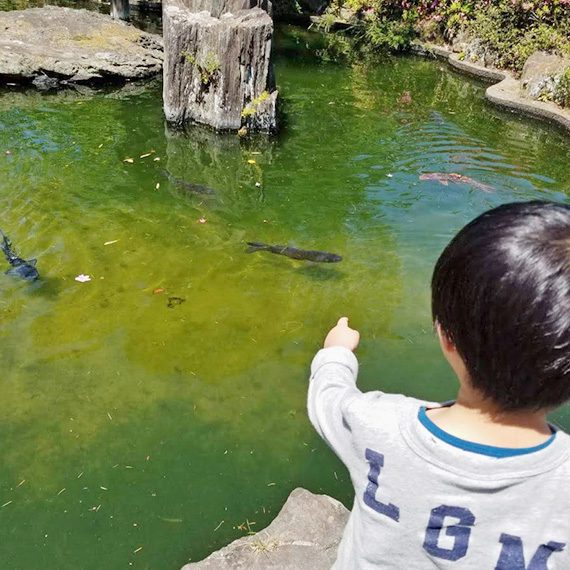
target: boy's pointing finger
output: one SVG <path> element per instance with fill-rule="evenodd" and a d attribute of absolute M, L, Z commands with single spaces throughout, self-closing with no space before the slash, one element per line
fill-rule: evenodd
<path fill-rule="evenodd" d="M 342 317 L 338 320 L 337 325 L 338 326 L 344 326 L 348 327 L 348 323 L 349 321 L 348 317 Z"/>

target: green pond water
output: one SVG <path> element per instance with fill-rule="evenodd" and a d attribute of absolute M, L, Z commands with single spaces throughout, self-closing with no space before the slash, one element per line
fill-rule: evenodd
<path fill-rule="evenodd" d="M 243 141 L 196 128 L 184 133 L 169 132 L 163 123 L 160 81 L 117 92 L 51 95 L 5 90 L 0 94 L 0 223 L 22 255 L 37 258 L 43 282 L 34 286 L 2 277 L 0 299 L 0 566 L 7 569 L 130 568 L 175 569 L 248 532 L 267 525 L 295 486 L 333 495 L 350 505 L 352 490 L 346 471 L 311 428 L 305 410 L 308 366 L 327 329 L 344 313 L 362 333 L 360 387 L 402 392 L 422 398 L 453 398 L 455 382 L 439 354 L 429 320 L 429 277 L 438 253 L 461 226 L 483 210 L 507 201 L 543 198 L 567 201 L 570 188 L 570 140 L 557 130 L 498 111 L 483 101 L 484 86 L 454 74 L 435 62 L 413 58 L 387 58 L 372 65 L 323 63 L 315 54 L 320 38 L 293 28 L 283 28 L 277 42 L 276 72 L 287 119 L 281 136 Z M 309 264 L 266 253 L 245 254 L 249 239 L 342 253 L 340 264 Z M 418 180 L 422 172 L 457 172 L 494 187 L 490 194 L 469 186 Z M 181 179 L 214 189 L 214 194 L 194 195 L 167 178 L 162 168 Z M 568 407 L 553 418 L 570 429 Z M 411 104 L 398 102 L 403 90 L 411 92 Z M 89 274 L 91 282 L 75 282 L 78 274 Z"/>

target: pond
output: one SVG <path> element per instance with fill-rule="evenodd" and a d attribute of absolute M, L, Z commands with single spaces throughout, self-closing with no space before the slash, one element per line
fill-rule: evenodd
<path fill-rule="evenodd" d="M 434 261 L 455 231 L 480 212 L 504 202 L 539 198 L 567 201 L 570 188 L 570 144 L 562 132 L 497 110 L 483 102 L 484 85 L 454 74 L 437 62 L 408 57 L 382 59 L 374 65 L 325 63 L 318 57 L 319 37 L 295 28 L 282 28 L 277 43 L 276 72 L 287 122 L 280 137 L 244 140 L 194 128 L 185 133 L 168 131 L 162 118 L 160 81 L 102 93 L 43 95 L 34 92 L 4 91 L 0 96 L 0 183 L 1 225 L 24 257 L 36 257 L 43 280 L 37 287 L 3 277 L 0 304 L 1 413 L 0 532 L 3 568 L 178 568 L 188 560 L 198 560 L 229 541 L 268 524 L 295 486 L 330 494 L 350 504 L 352 490 L 346 471 L 311 428 L 305 412 L 308 365 L 329 326 L 345 313 L 362 333 L 360 387 L 396 391 L 428 399 L 453 398 L 455 383 L 438 351 L 430 323 L 429 280 Z M 246 254 L 247 240 L 333 251 L 345 257 L 339 264 L 310 264 L 262 252 Z M 418 179 L 425 172 L 459 173 L 492 187 L 490 193 L 469 185 Z M 570 429 L 568 407 L 553 418 Z M 80 273 L 92 277 L 88 283 L 74 280 Z"/>

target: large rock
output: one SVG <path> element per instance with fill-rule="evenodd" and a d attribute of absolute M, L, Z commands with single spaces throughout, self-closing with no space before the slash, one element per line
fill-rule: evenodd
<path fill-rule="evenodd" d="M 271 62 L 271 51 L 273 28 L 272 19 L 266 11 L 258 7 L 219 14 L 220 10 L 244 6 L 243 0 L 222 0 L 212 4 L 211 11 L 192 11 L 203 6 L 204 0 L 186 0 L 186 3 L 175 0 L 169 0 L 163 4 L 163 25 L 165 50 L 163 95 L 165 116 L 169 122 L 179 125 L 192 121 L 208 125 L 219 130 L 237 130 L 243 127 L 259 131 L 274 131 L 277 125 L 276 103 L 277 99 Z"/>
<path fill-rule="evenodd" d="M 561 78 L 566 69 L 570 68 L 570 59 L 561 57 L 553 54 L 538 51 L 532 54 L 525 63 L 522 73 L 521 80 L 521 86 L 525 95 L 533 99 L 550 100 L 555 99 L 556 92 Z"/>
<path fill-rule="evenodd" d="M 37 78 L 36 85 L 40 88 L 52 88 L 57 84 L 44 78 L 47 77 L 74 82 L 120 81 L 144 78 L 160 73 L 162 66 L 162 42 L 160 37 L 143 32 L 125 23 L 114 21 L 108 16 L 89 11 L 49 6 L 19 11 L 0 12 L 0 81 L 20 79 L 30 82 Z"/>
<path fill-rule="evenodd" d="M 298 570 L 304 568 L 315 570 L 329 570 L 336 559 L 337 548 L 350 512 L 338 501 L 325 495 L 315 495 L 304 489 L 298 488 L 293 491 L 275 520 L 264 530 L 254 535 L 241 538 L 211 555 L 203 561 L 185 565 L 182 570 L 239 570 Z"/>

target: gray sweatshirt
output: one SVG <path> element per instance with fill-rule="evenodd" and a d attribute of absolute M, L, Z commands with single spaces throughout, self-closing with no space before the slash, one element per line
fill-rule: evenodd
<path fill-rule="evenodd" d="M 464 570 L 570 570 L 570 436 L 557 430 L 547 444 L 524 450 L 512 450 L 467 443 L 443 432 L 422 415 L 422 406 L 439 406 L 400 395 L 391 395 L 376 391 L 362 394 L 356 386 L 358 362 L 350 350 L 336 347 L 321 350 L 313 359 L 308 399 L 309 418 L 318 432 L 348 468 L 355 491 L 354 505 L 338 551 L 334 570 L 382 569 L 405 570 L 451 569 Z"/>

